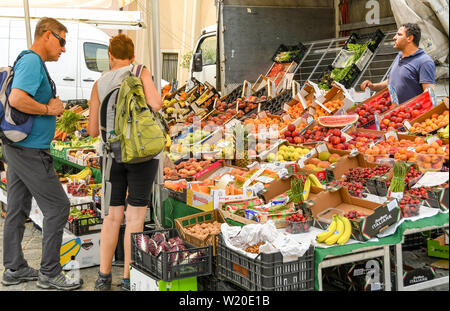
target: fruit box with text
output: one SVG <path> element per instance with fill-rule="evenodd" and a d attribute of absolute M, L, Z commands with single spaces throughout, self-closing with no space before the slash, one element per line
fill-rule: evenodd
<path fill-rule="evenodd" d="M 333 83 L 332 88 L 325 94 L 320 96 L 315 100 L 311 106 L 313 111 L 315 106 L 320 106 L 323 108 L 326 103 L 332 101 L 340 100 L 343 102 L 343 106 L 336 110 L 331 113 L 337 115 L 341 114 L 345 114 L 354 104 L 350 96 L 345 88 L 337 85 Z M 310 115 L 315 115 L 311 113 L 311 108 L 310 111 Z"/>
<path fill-rule="evenodd" d="M 318 215 L 331 208 L 341 210 L 343 215 L 353 210 L 363 213 L 367 217 L 362 217 L 355 220 L 350 220 L 352 224 L 352 234 L 351 238 L 360 241 L 367 241 L 391 225 L 399 221 L 401 216 L 401 211 L 396 200 L 390 200 L 384 204 L 380 204 L 351 196 L 346 188 L 342 187 L 336 191 L 325 191 L 319 194 L 313 199 L 306 202 L 309 207 L 305 207 L 305 211 L 314 217 L 314 226 L 325 230 L 329 224 L 323 221 L 319 221 Z M 326 218 L 331 220 L 331 216 Z"/>
<path fill-rule="evenodd" d="M 428 256 L 432 257 L 436 257 L 440 258 L 449 259 L 449 254 L 448 233 L 448 229 L 446 233 L 444 230 L 444 234 L 440 236 L 435 239 L 428 239 L 427 242 L 427 252 Z"/>
<path fill-rule="evenodd" d="M 443 211 L 448 211 L 449 209 L 449 187 L 444 187 L 446 188 L 439 188 L 431 189 L 427 190 L 427 193 L 428 197 L 425 201 L 424 204 L 429 207 L 441 209 Z"/>

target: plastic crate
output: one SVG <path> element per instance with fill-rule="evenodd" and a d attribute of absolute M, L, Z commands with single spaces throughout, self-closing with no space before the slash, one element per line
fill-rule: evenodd
<path fill-rule="evenodd" d="M 402 250 L 406 251 L 419 250 L 419 249 L 426 248 L 426 240 L 422 233 L 418 231 L 418 233 L 409 234 L 404 236 L 404 241 L 402 244 Z"/>
<path fill-rule="evenodd" d="M 181 202 L 186 203 L 187 197 L 187 190 L 185 189 L 183 189 L 183 192 L 177 191 L 174 190 L 169 188 L 164 188 L 167 190 L 168 196 L 176 200 Z"/>
<path fill-rule="evenodd" d="M 77 208 L 80 210 L 85 210 L 90 209 L 95 210 L 96 216 L 89 217 L 77 219 L 73 219 L 71 222 L 67 221 L 65 228 L 71 232 L 75 235 L 78 236 L 90 234 L 100 232 L 102 224 L 101 212 L 95 207 L 93 202 L 89 202 L 87 203 L 77 204 L 71 205 L 71 209 L 73 208 Z"/>
<path fill-rule="evenodd" d="M 290 63 L 294 60 L 298 65 L 304 56 L 307 50 L 307 49 L 301 42 L 296 45 L 286 46 L 288 45 L 281 44 L 276 51 L 271 60 L 277 63 Z M 297 50 L 301 51 L 297 55 L 293 57 L 292 57 L 285 61 L 276 61 L 275 59 L 278 54 L 282 52 L 295 51 Z"/>
<path fill-rule="evenodd" d="M 349 37 L 345 43 L 343 47 L 344 49 L 348 50 L 348 45 L 349 43 L 356 44 L 363 44 L 368 41 L 373 40 L 371 41 L 375 41 L 375 44 L 369 46 L 368 48 L 373 52 L 377 49 L 379 45 L 385 36 L 383 32 L 379 29 L 372 33 L 364 34 L 352 33 Z"/>
<path fill-rule="evenodd" d="M 276 97 L 266 102 L 264 106 L 262 106 L 261 110 L 268 110 L 271 114 L 276 115 L 280 115 L 283 111 L 283 105 L 288 102 L 292 100 L 292 94 L 291 90 L 287 90 Z"/>
<path fill-rule="evenodd" d="M 314 290 L 314 248 L 312 245 L 309 249 L 302 257 L 292 261 L 284 262 L 281 252 L 269 254 L 261 253 L 254 259 L 232 250 L 227 247 L 223 239 L 222 234 L 218 235 L 218 243 L 219 251 L 218 255 L 219 277 L 249 291 L 310 291 Z"/>
<path fill-rule="evenodd" d="M 240 98 L 242 95 L 243 88 L 243 84 L 241 84 L 232 91 L 227 95 L 221 98 L 220 101 L 225 101 L 227 104 L 232 103 L 238 98 Z"/>
<path fill-rule="evenodd" d="M 168 252 L 162 252 L 157 256 L 147 253 L 137 247 L 136 238 L 137 234 L 144 234 L 150 237 L 159 232 L 163 233 L 166 237 L 168 239 L 175 237 L 181 237 L 177 229 L 164 229 L 162 230 L 155 230 L 145 231 L 141 233 L 132 233 L 131 236 L 132 260 L 135 264 L 138 267 L 145 270 L 154 275 L 159 279 L 167 282 L 184 278 L 209 275 L 212 273 L 212 246 L 200 247 L 195 247 L 185 241 L 186 250 Z M 200 251 L 204 254 L 194 261 L 182 264 L 171 264 L 170 258 L 172 254 L 181 253 L 187 253 L 187 255 Z"/>
<path fill-rule="evenodd" d="M 212 223 L 216 221 L 220 223 L 224 223 L 226 222 L 221 213 L 216 208 L 216 210 L 205 212 L 203 212 L 180 218 L 175 219 L 176 228 L 180 234 L 183 240 L 195 246 L 200 247 L 204 247 L 212 244 L 213 250 L 213 256 L 217 256 L 217 234 L 209 234 L 205 240 L 200 239 L 186 232 L 185 228 L 193 226 L 196 224 L 207 223 Z"/>
<path fill-rule="evenodd" d="M 336 82 L 338 82 L 348 89 L 352 87 L 354 83 L 361 73 L 362 71 L 357 67 L 355 63 L 354 62 L 351 66 L 351 67 L 343 79 L 339 81 Z M 332 85 L 330 83 L 330 79 L 325 78 L 331 75 L 331 71 L 334 70 L 330 64 L 327 69 L 321 74 L 319 80 L 318 78 L 318 83 L 326 83 L 331 89 Z"/>

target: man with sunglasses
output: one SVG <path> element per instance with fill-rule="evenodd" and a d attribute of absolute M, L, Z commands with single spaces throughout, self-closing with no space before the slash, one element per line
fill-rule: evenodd
<path fill-rule="evenodd" d="M 8 206 L 4 225 L 3 244 L 3 263 L 5 268 L 2 279 L 2 284 L 7 286 L 37 280 L 37 286 L 44 289 L 53 288 L 64 290 L 71 290 L 79 288 L 83 280 L 69 278 L 63 272 L 60 263 L 60 251 L 64 227 L 68 217 L 70 208 L 70 202 L 55 172 L 52 157 L 49 150 L 56 129 L 56 116 L 63 114 L 65 109 L 63 103 L 56 95 L 56 88 L 47 71 L 45 61 L 58 61 L 61 54 L 65 52 L 65 37 L 68 29 L 54 18 L 42 18 L 36 25 L 34 41 L 30 49 L 20 53 L 21 58 L 17 62 L 14 68 L 14 76 L 9 97 L 10 105 L 17 110 L 34 116 L 32 129 L 29 135 L 22 141 L 15 143 L 3 145 L 4 156 L 8 165 L 7 176 L 7 198 Z M 44 216 L 42 230 L 42 253 L 40 271 L 28 266 L 23 254 L 21 243 L 23 238 L 26 220 L 30 212 L 33 196 Z"/>

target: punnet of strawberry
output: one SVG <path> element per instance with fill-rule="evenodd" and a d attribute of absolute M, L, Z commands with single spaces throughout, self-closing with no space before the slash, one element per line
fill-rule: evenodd
<path fill-rule="evenodd" d="M 400 200 L 399 205 L 400 207 L 402 212 L 402 216 L 406 218 L 411 217 L 418 216 L 420 211 L 420 207 L 422 204 L 421 200 L 419 198 L 410 196 L 411 195 L 406 195 Z"/>
<path fill-rule="evenodd" d="M 295 213 L 290 216 L 286 217 L 288 224 L 286 228 L 286 232 L 293 234 L 295 234 L 309 232 L 310 228 L 312 224 L 312 219 L 309 217 L 299 213 Z"/>
<path fill-rule="evenodd" d="M 344 214 L 344 217 L 348 218 L 350 220 L 355 220 L 362 217 L 366 217 L 367 216 L 363 213 L 359 211 L 355 210 L 351 210 Z"/>

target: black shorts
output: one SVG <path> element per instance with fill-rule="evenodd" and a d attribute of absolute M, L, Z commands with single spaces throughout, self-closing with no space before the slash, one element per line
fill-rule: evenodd
<path fill-rule="evenodd" d="M 153 159 L 144 163 L 130 164 L 118 163 L 114 161 L 111 167 L 110 177 L 111 187 L 111 193 L 110 206 L 121 206 L 125 205 L 125 198 L 128 205 L 137 206 L 145 206 L 149 205 L 150 194 L 152 190 L 152 186 L 158 171 L 159 161 L 158 159 Z M 127 189 L 128 191 L 128 198 L 127 195 Z"/>

